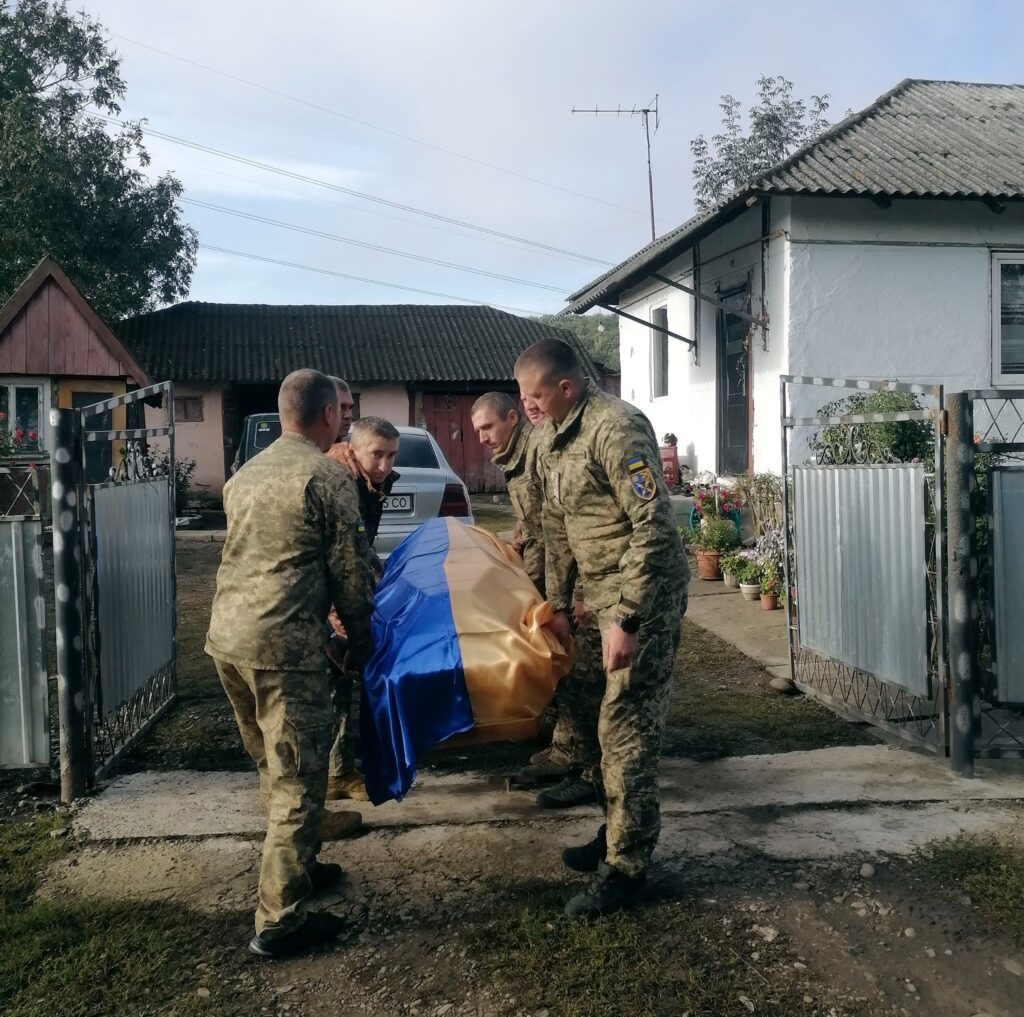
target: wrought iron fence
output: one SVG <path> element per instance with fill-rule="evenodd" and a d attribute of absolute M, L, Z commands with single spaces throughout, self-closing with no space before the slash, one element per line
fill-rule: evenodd
<path fill-rule="evenodd" d="M 878 726 L 901 738 L 940 753 L 946 749 L 947 730 L 944 609 L 941 387 L 855 380 L 788 376 L 781 379 L 784 535 L 786 540 L 784 601 L 794 682 L 806 693 L 843 714 Z M 849 398 L 836 400 L 815 415 L 797 417 L 790 409 L 794 388 L 803 393 L 835 390 L 865 406 L 850 405 Z M 791 466 L 791 441 L 799 432 L 812 432 L 810 462 Z M 873 410 L 870 399 L 880 393 L 892 393 L 903 408 Z M 900 462 L 903 447 L 923 451 L 916 462 Z"/>

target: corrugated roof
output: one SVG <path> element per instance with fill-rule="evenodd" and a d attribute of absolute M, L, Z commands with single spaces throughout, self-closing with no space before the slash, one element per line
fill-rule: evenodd
<path fill-rule="evenodd" d="M 907 79 L 860 112 L 845 119 L 728 199 L 722 206 L 699 215 L 650 244 L 570 296 L 567 311 L 579 313 L 600 302 L 610 301 L 635 281 L 663 266 L 745 207 L 746 198 L 759 194 L 804 194 L 850 196 L 1014 200 L 1024 199 L 1024 86 Z"/>
<path fill-rule="evenodd" d="M 575 346 L 589 375 L 598 376 L 593 362 L 572 333 L 485 306 L 437 305 L 251 305 L 188 302 L 121 321 L 115 331 L 153 378 L 184 382 L 278 382 L 294 368 L 313 367 L 358 384 L 425 382 L 510 382 L 515 359 L 527 346 L 542 338 L 559 338 Z"/>

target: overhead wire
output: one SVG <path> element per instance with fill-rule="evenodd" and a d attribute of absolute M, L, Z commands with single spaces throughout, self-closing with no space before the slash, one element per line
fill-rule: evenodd
<path fill-rule="evenodd" d="M 520 314 L 537 315 L 545 313 L 537 310 L 527 309 L 440 292 L 336 271 L 316 266 L 307 265 L 236 250 L 202 242 L 198 246 L 203 249 L 247 259 L 373 285 L 452 300 L 467 304 L 488 306 Z"/>
<path fill-rule="evenodd" d="M 403 258 L 503 281 L 564 294 L 565 288 L 490 271 L 383 246 L 276 219 L 239 209 L 235 209 L 209 202 L 184 197 L 177 199 L 184 203 L 244 219 L 311 236 Z"/>
<path fill-rule="evenodd" d="M 306 107 L 358 125 L 476 165 L 633 215 L 648 216 L 646 212 L 624 206 L 478 158 L 424 140 L 350 115 L 301 97 L 290 94 L 194 60 L 117 33 L 111 33 L 115 38 L 216 75 Z"/>

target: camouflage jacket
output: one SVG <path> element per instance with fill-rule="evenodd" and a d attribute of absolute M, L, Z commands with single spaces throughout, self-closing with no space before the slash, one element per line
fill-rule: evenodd
<path fill-rule="evenodd" d="M 615 607 L 623 616 L 639 616 L 642 621 L 653 613 L 660 593 L 686 586 L 689 573 L 668 494 L 659 465 L 659 451 L 649 420 L 637 408 L 590 385 L 559 427 L 548 424 L 542 462 L 545 493 L 543 521 L 546 556 L 547 594 L 557 611 L 569 608 L 573 558 L 577 563 L 584 602 L 593 610 Z"/>
<path fill-rule="evenodd" d="M 367 560 L 367 543 L 359 515 L 358 497 L 353 479 L 303 436 L 287 432 L 264 451 L 245 464 L 223 489 L 228 531 L 219 572 L 205 652 L 236 666 L 273 670 L 316 671 L 323 667 L 327 631 L 325 620 L 333 602 L 349 636 L 349 651 L 358 664 L 369 654 L 373 583 Z"/>
<path fill-rule="evenodd" d="M 533 428 L 527 421 L 521 420 L 506 448 L 493 456 L 493 463 L 503 471 L 511 503 L 522 530 L 522 554 L 526 572 L 542 593 L 545 587 L 545 562 L 542 520 L 543 494 L 539 457 L 542 432 Z"/>

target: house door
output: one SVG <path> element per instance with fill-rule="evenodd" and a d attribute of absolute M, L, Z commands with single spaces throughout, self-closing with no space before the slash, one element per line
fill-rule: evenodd
<path fill-rule="evenodd" d="M 107 480 L 112 463 L 112 445 L 110 441 L 86 442 L 85 455 L 85 483 L 90 484 L 102 483 Z M 86 392 L 74 391 L 72 395 L 72 408 L 79 409 L 113 397 L 113 392 Z M 112 429 L 112 414 L 109 410 L 104 413 L 87 419 L 86 430 L 99 430 L 104 431 Z"/>
<path fill-rule="evenodd" d="M 718 473 L 735 476 L 748 472 L 751 465 L 750 431 L 751 415 L 751 358 L 748 322 L 731 312 L 733 309 L 749 313 L 749 292 L 749 283 L 741 288 L 722 292 L 719 299 L 726 305 L 726 309 L 719 309 L 717 320 L 718 382 Z"/>

